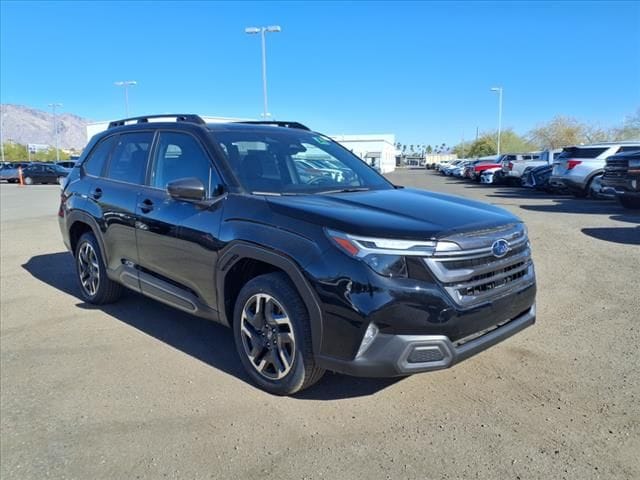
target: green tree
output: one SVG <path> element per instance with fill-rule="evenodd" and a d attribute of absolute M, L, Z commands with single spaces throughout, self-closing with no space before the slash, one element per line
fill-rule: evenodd
<path fill-rule="evenodd" d="M 427 154 L 431 154 L 433 151 L 433 149 L 431 145 L 429 143 L 426 148 L 426 152 Z"/>
<path fill-rule="evenodd" d="M 480 137 L 478 140 L 473 142 L 470 147 L 467 154 L 466 153 L 467 158 L 474 158 L 491 155 L 495 155 L 497 153 L 497 149 L 494 141 L 492 141 L 488 138 L 484 137 Z"/>

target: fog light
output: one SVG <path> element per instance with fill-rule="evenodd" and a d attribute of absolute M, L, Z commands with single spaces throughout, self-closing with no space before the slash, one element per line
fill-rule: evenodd
<path fill-rule="evenodd" d="M 379 331 L 378 327 L 374 323 L 370 323 L 364 335 L 362 342 L 358 351 L 356 357 L 358 357 L 365 353 L 366 351 L 372 343 Z"/>
<path fill-rule="evenodd" d="M 638 189 L 637 188 L 637 180 L 634 179 L 631 181 L 631 185 L 634 190 Z"/>

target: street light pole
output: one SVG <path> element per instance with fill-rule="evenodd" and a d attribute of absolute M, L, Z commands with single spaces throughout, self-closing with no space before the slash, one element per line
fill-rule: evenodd
<path fill-rule="evenodd" d="M 0 107 L 0 142 L 1 160 L 4 164 L 5 159 L 4 144 L 4 119 L 5 113 L 1 111 L 1 105 Z"/>
<path fill-rule="evenodd" d="M 53 112 L 54 128 L 56 147 L 56 161 L 59 162 L 59 137 L 58 132 L 57 119 L 56 108 L 60 107 L 64 106 L 60 103 L 52 103 L 47 106 L 51 107 Z"/>
<path fill-rule="evenodd" d="M 262 62 L 263 97 L 263 116 L 265 121 L 269 115 L 268 108 L 267 85 L 266 53 L 266 33 L 270 32 L 274 33 L 281 32 L 281 27 L 276 25 L 275 26 L 257 27 L 249 27 L 245 29 L 245 33 L 250 34 L 254 34 L 261 33 Z"/>
<path fill-rule="evenodd" d="M 503 100 L 503 87 L 493 87 L 490 91 L 498 92 L 499 96 L 498 120 L 498 127 L 497 150 L 497 155 L 499 156 L 501 152 L 501 132 Z"/>
<path fill-rule="evenodd" d="M 129 86 L 133 86 L 138 85 L 136 81 L 130 80 L 132 81 L 120 81 L 114 82 L 114 85 L 124 87 L 125 101 L 125 108 L 126 116 L 128 119 L 129 115 L 129 111 L 128 90 Z"/>

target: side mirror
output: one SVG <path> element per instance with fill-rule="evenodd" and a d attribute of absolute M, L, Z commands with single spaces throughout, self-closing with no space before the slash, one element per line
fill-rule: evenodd
<path fill-rule="evenodd" d="M 206 189 L 203 183 L 197 178 L 191 177 L 174 180 L 167 185 L 167 190 L 170 196 L 175 199 L 191 201 L 197 201 L 197 202 L 205 200 L 206 196 Z"/>

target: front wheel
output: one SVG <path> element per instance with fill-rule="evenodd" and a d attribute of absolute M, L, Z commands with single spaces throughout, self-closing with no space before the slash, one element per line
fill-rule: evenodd
<path fill-rule="evenodd" d="M 33 179 L 30 177 L 28 176 L 24 178 L 24 183 L 27 185 L 32 185 L 33 183 Z"/>
<path fill-rule="evenodd" d="M 316 366 L 312 350 L 312 341 L 309 316 L 304 303 L 286 275 L 282 273 L 271 273 L 256 277 L 248 282 L 239 293 L 234 310 L 233 327 L 235 344 L 242 363 L 251 380 L 261 388 L 271 393 L 279 395 L 290 395 L 309 387 L 315 383 L 322 377 L 324 370 Z"/>

